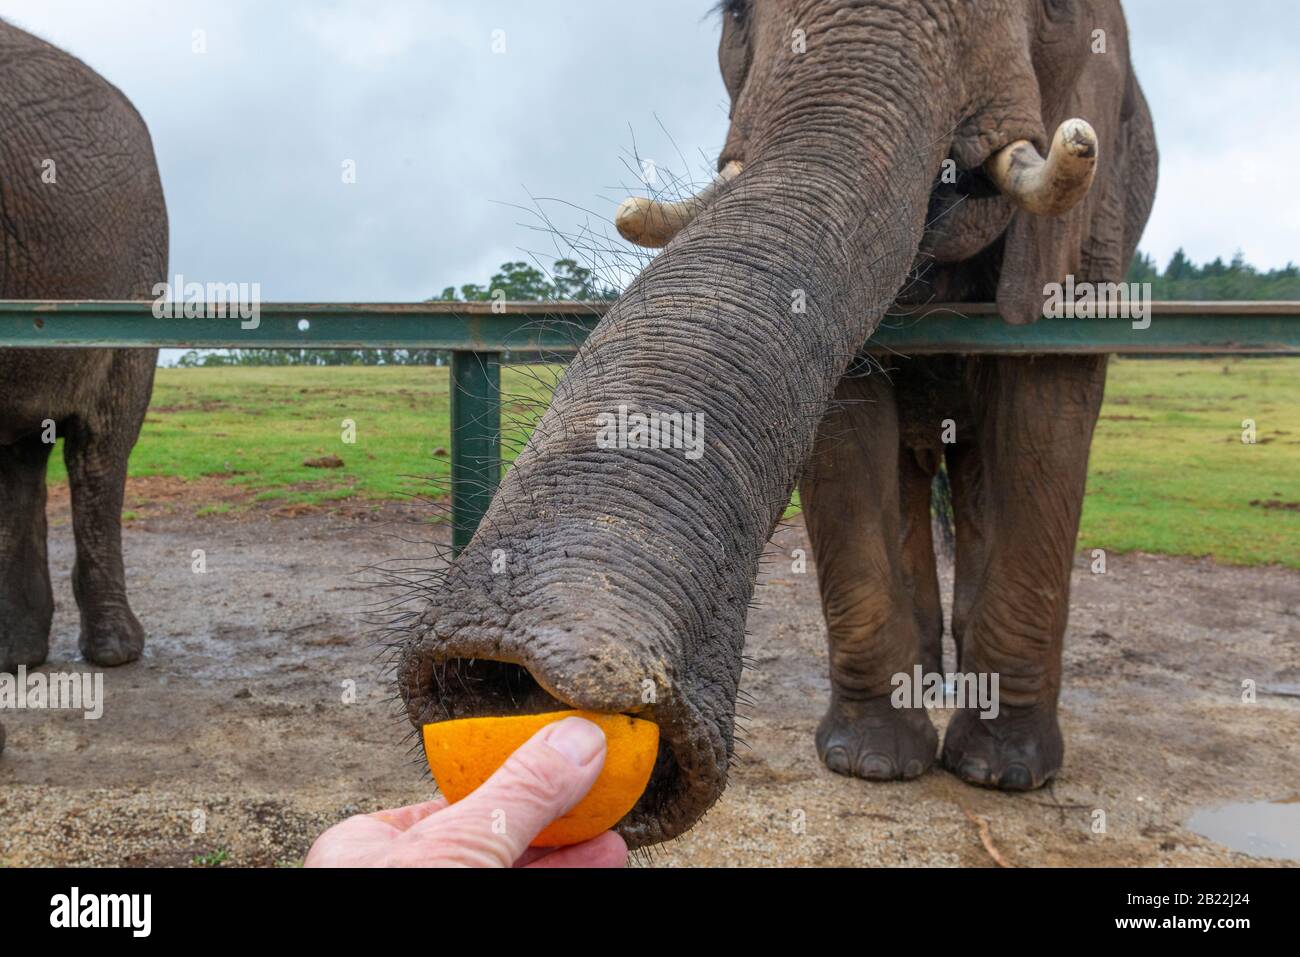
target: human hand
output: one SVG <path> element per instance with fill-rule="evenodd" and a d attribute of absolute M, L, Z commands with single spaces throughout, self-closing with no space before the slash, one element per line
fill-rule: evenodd
<path fill-rule="evenodd" d="M 545 826 L 571 809 L 592 788 L 604 764 L 606 748 L 604 732 L 592 722 L 570 716 L 541 729 L 526 742 L 479 788 L 452 806 L 442 797 L 429 802 L 352 817 L 326 830 L 313 845 L 304 864 L 308 867 L 433 867 L 456 866 L 499 867 L 624 867 L 628 849 L 621 836 L 611 831 L 581 844 L 555 849 L 527 846 Z"/>

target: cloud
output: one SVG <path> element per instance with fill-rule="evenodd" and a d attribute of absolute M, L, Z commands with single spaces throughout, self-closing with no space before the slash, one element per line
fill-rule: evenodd
<path fill-rule="evenodd" d="M 1163 265 L 1180 245 L 1200 263 L 1243 250 L 1249 261 L 1266 268 L 1300 260 L 1300 193 L 1294 188 L 1293 157 L 1300 155 L 1300 118 L 1289 91 L 1300 87 L 1300 63 L 1294 53 L 1300 42 L 1300 19 L 1291 0 L 1256 0 L 1228 5 L 1218 0 L 1144 0 L 1126 3 L 1137 71 L 1151 105 L 1161 152 L 1160 185 L 1156 205 L 1142 244 Z"/>
<path fill-rule="evenodd" d="M 633 151 L 673 173 L 705 177 L 727 132 L 726 98 L 716 64 L 717 25 L 706 0 L 611 3 L 606 0 L 478 0 L 474 4 L 412 0 L 50 0 L 0 0 L 0 13 L 82 57 L 131 96 L 151 126 L 172 218 L 172 269 L 198 280 L 260 282 L 267 298 L 289 300 L 414 300 L 450 285 L 485 280 L 502 261 L 535 256 L 545 264 L 566 250 L 539 226 L 532 196 L 562 230 L 605 229 L 617 202 L 638 184 Z M 1291 3 L 1140 0 L 1128 4 L 1138 67 L 1158 124 L 1163 156 L 1161 190 L 1144 245 L 1164 261 L 1179 244 L 1198 260 L 1230 255 L 1239 246 L 1260 265 L 1279 265 L 1296 256 L 1300 192 L 1285 187 L 1300 128 L 1283 92 L 1300 86 Z M 194 30 L 205 30 L 207 53 L 192 53 Z M 355 162 L 356 184 L 343 182 L 344 161 Z"/>
<path fill-rule="evenodd" d="M 360 6 L 337 3 L 298 3 L 295 8 L 295 22 L 322 52 L 334 58 L 338 63 L 367 70 L 384 71 L 391 63 L 404 60 L 416 52 L 424 39 L 433 36 L 453 38 L 467 48 L 471 46 L 472 22 L 468 17 L 450 13 L 426 2 L 402 1 Z"/>

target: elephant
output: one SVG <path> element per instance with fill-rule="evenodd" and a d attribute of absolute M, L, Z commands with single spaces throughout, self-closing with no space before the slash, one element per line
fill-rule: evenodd
<path fill-rule="evenodd" d="M 149 131 L 125 95 L 73 56 L 9 24 L 0 21 L 0 200 L 3 247 L 0 251 L 0 297 L 7 299 L 148 299 L 168 272 L 168 225 L 165 201 Z M 0 618 L 0 672 L 40 664 L 47 659 L 53 602 L 46 547 L 46 468 L 55 438 L 62 438 L 71 491 L 76 557 L 71 579 L 80 614 L 79 649 L 87 660 L 103 667 L 124 664 L 140 657 L 146 634 L 127 601 L 120 526 L 128 459 L 148 408 L 157 360 L 157 349 L 0 349 Z"/>
<path fill-rule="evenodd" d="M 1102 400 L 1105 356 L 899 357 L 873 369 L 862 348 L 885 315 L 923 301 L 996 301 L 1006 322 L 1022 325 L 1041 317 L 1050 284 L 1121 281 L 1154 202 L 1158 153 L 1150 113 L 1132 66 L 1120 0 L 724 0 L 719 61 L 732 108 L 715 184 L 685 201 L 627 200 L 615 218 L 625 238 L 662 250 L 634 279 L 576 354 L 466 549 L 426 588 L 417 611 L 401 624 L 395 675 L 411 723 L 566 708 L 635 714 L 659 723 L 662 743 L 648 787 L 617 828 L 633 848 L 667 840 L 689 828 L 722 794 L 733 755 L 746 619 L 763 550 L 797 486 L 801 493 L 829 638 L 831 701 L 815 737 L 820 758 L 832 771 L 873 781 L 912 779 L 939 763 L 970 784 L 1013 790 L 1038 788 L 1061 769 L 1064 746 L 1057 716 L 1062 647 L 1091 436 Z M 894 675 L 938 670 L 943 622 L 931 524 L 932 485 L 942 465 L 950 475 L 955 545 L 953 631 L 961 672 L 999 676 L 999 709 L 993 718 L 964 707 L 952 713 L 942 746 L 925 708 L 894 706 Z M 663 442 L 595 442 L 596 424 L 618 410 L 703 416 L 703 454 L 687 457 Z"/>

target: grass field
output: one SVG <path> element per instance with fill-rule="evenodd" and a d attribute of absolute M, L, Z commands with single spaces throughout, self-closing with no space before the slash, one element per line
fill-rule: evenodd
<path fill-rule="evenodd" d="M 431 367 L 234 367 L 158 370 L 151 407 L 129 467 L 132 478 L 175 477 L 195 485 L 194 493 L 228 491 L 198 505 L 198 514 L 229 511 L 245 502 L 324 503 L 348 499 L 386 500 L 439 493 L 445 485 L 450 463 L 448 369 Z M 505 418 L 527 421 L 550 392 L 538 380 L 550 381 L 555 373 L 545 369 L 504 369 L 502 383 Z M 333 455 L 343 460 L 342 468 L 309 468 L 304 462 Z M 67 479 L 60 455 L 52 457 L 50 480 L 57 483 Z M 503 441 L 503 453 L 510 461 L 519 432 Z M 344 420 L 355 422 L 355 442 L 344 442 Z"/>
<path fill-rule="evenodd" d="M 1300 569 L 1300 360 L 1287 359 L 1171 361 L 1116 360 L 1111 363 L 1105 402 L 1093 446 L 1081 536 L 1082 547 L 1212 557 L 1229 564 L 1281 564 Z M 1243 443 L 1243 421 L 1255 421 L 1255 444 Z"/>
<path fill-rule="evenodd" d="M 1119 360 L 1112 362 L 1106 400 L 1093 449 L 1080 547 L 1212 557 L 1234 565 L 1275 563 L 1300 568 L 1300 361 L 1283 359 L 1159 361 Z M 390 499 L 441 492 L 449 467 L 448 370 L 428 367 L 245 367 L 159 370 L 152 407 L 131 462 L 133 478 L 184 480 L 185 506 L 198 515 L 242 509 L 260 502 L 288 505 L 323 505 L 343 499 Z M 553 370 L 507 368 L 502 372 L 507 416 L 528 421 Z M 332 455 L 343 459 L 342 468 L 307 468 L 304 461 Z M 1242 422 L 1256 422 L 1257 443 L 1242 443 Z M 355 421 L 356 443 L 343 442 L 344 419 Z M 58 455 L 51 466 L 51 482 L 66 481 Z M 522 433 L 505 443 L 507 460 Z"/>

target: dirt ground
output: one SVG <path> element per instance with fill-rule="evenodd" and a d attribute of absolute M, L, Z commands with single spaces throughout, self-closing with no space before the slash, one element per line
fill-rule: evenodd
<path fill-rule="evenodd" d="M 1182 826 L 1194 810 L 1236 801 L 1286 801 L 1300 793 L 1300 572 L 1219 567 L 1209 561 L 1111 555 L 1107 575 L 1092 575 L 1081 557 L 1076 569 L 1062 704 L 1067 764 L 1052 789 L 1017 796 L 975 789 L 936 769 L 914 783 L 875 785 L 834 775 L 817 762 L 812 735 L 828 698 L 827 660 L 814 573 L 794 574 L 788 554 L 807 543 L 799 520 L 778 532 L 751 624 L 745 687 L 756 702 L 742 726 L 746 742 L 724 798 L 689 834 L 638 859 L 641 865 L 991 865 L 977 822 L 986 821 L 992 847 L 1012 865 L 1189 865 L 1270 863 L 1216 846 Z M 376 595 L 357 580 L 357 567 L 391 558 L 428 556 L 434 531 L 410 505 L 278 511 L 268 509 L 196 519 L 175 508 L 141 508 L 125 534 L 133 605 L 151 634 L 144 660 L 106 673 L 104 717 L 92 722 L 73 712 L 5 711 L 9 745 L 0 760 L 0 865 L 297 865 L 319 831 L 348 814 L 427 799 L 432 789 L 362 617 Z M 73 555 L 65 499 L 52 501 L 51 559 L 58 601 L 49 671 L 77 670 L 77 616 L 68 577 Z M 1242 681 L 1252 679 L 1260 690 L 1256 704 L 1241 703 Z M 193 550 L 205 550 L 207 574 L 192 572 Z M 1105 833 L 1092 831 L 1096 810 L 1105 811 Z"/>

